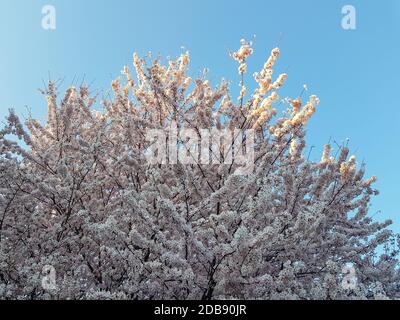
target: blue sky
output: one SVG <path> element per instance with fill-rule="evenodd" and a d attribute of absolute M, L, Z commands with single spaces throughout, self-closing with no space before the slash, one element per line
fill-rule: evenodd
<path fill-rule="evenodd" d="M 360 161 L 364 159 L 367 164 L 367 174 L 379 176 L 377 186 L 382 193 L 373 199 L 371 213 L 378 219 L 393 218 L 395 231 L 400 231 L 400 172 L 399 168 L 400 150 L 399 102 L 400 82 L 400 45 L 399 41 L 400 21 L 400 0 L 338 1 L 334 0 L 220 1 L 148 0 L 144 1 L 126 0 L 0 0 L 0 118 L 4 118 L 9 107 L 13 107 L 21 114 L 27 114 L 26 105 L 30 108 L 33 115 L 40 119 L 45 119 L 46 103 L 37 90 L 50 75 L 52 79 L 65 78 L 65 85 L 86 75 L 87 82 L 93 82 L 92 87 L 101 90 L 108 90 L 110 81 L 118 75 L 123 66 L 131 62 L 132 53 L 136 51 L 143 55 L 149 51 L 164 56 L 179 56 L 183 45 L 191 54 L 191 71 L 195 75 L 208 66 L 210 79 L 216 82 L 223 77 L 237 83 L 237 64 L 228 57 L 228 51 L 237 49 L 241 38 L 251 38 L 255 33 L 254 54 L 249 62 L 249 74 L 259 70 L 273 47 L 280 45 L 281 55 L 276 71 L 287 72 L 288 78 L 285 93 L 294 97 L 299 94 L 304 83 L 308 84 L 309 94 L 318 94 L 321 104 L 308 129 L 308 146 L 314 146 L 311 159 L 319 159 L 322 146 L 331 139 L 340 143 L 348 137 L 351 150 Z M 55 6 L 57 15 L 57 27 L 55 31 L 46 31 L 41 27 L 42 7 L 47 4 Z M 355 6 L 357 21 L 356 30 L 345 30 L 341 27 L 342 7 L 348 4 Z"/>

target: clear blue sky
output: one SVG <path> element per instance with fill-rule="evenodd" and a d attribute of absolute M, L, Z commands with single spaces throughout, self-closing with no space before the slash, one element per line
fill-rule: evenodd
<path fill-rule="evenodd" d="M 288 76 L 286 93 L 296 97 L 305 82 L 309 88 L 309 94 L 316 93 L 320 98 L 321 104 L 308 129 L 308 146 L 316 146 L 310 158 L 318 159 L 323 145 L 331 138 L 339 142 L 350 137 L 349 146 L 359 159 L 367 162 L 367 174 L 379 176 L 378 187 L 382 193 L 373 199 L 372 214 L 381 210 L 375 217 L 381 219 L 394 219 L 394 229 L 400 232 L 400 128 L 399 124 L 400 110 L 399 100 L 400 86 L 400 45 L 399 41 L 400 21 L 400 1 L 352 0 L 340 1 L 332 0 L 226 1 L 148 0 L 144 1 L 124 0 L 0 0 L 0 118 L 4 118 L 8 108 L 13 107 L 20 113 L 26 114 L 25 106 L 29 106 L 34 116 L 44 120 L 47 105 L 37 90 L 50 73 L 52 79 L 63 78 L 68 86 L 76 75 L 80 80 L 85 75 L 88 82 L 94 81 L 91 87 L 103 90 L 108 89 L 110 81 L 120 73 L 122 66 L 131 62 L 132 52 L 137 51 L 143 55 L 149 51 L 164 56 L 177 56 L 184 45 L 191 53 L 192 71 L 194 76 L 203 68 L 208 66 L 210 79 L 215 82 L 222 77 L 237 81 L 236 65 L 228 56 L 228 51 L 238 48 L 240 38 L 249 38 L 256 33 L 255 52 L 249 63 L 250 74 L 260 68 L 274 46 L 279 45 L 282 52 L 277 71 L 287 71 Z M 54 5 L 57 11 L 57 27 L 55 31 L 45 31 L 41 26 L 41 8 L 47 4 Z M 341 29 L 342 5 L 351 4 L 356 8 L 357 20 L 356 30 Z"/>

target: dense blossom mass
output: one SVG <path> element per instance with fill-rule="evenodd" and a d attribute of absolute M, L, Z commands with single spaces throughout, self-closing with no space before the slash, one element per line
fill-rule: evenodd
<path fill-rule="evenodd" d="M 48 119 L 44 125 L 30 116 L 24 124 L 11 109 L 0 132 L 0 299 L 39 299 L 366 299 L 395 298 L 399 296 L 399 279 L 396 238 L 388 228 L 390 221 L 374 222 L 369 215 L 370 199 L 378 193 L 373 187 L 376 177 L 364 178 L 364 165 L 358 165 L 345 144 L 334 151 L 326 144 L 320 161 L 309 161 L 305 147 L 305 128 L 320 102 L 313 94 L 307 99 L 278 97 L 287 77 L 286 73 L 273 77 L 273 70 L 280 53 L 278 48 L 273 49 L 263 68 L 254 74 L 254 92 L 248 93 L 243 76 L 247 71 L 247 60 L 253 53 L 252 43 L 242 40 L 240 49 L 230 55 L 239 63 L 240 88 L 237 96 L 224 80 L 217 86 L 212 85 L 204 73 L 195 80 L 188 76 L 189 53 L 163 64 L 161 58 L 150 62 L 135 54 L 133 60 L 135 75 L 125 66 L 121 77 L 112 82 L 110 95 L 101 100 L 101 108 L 87 86 L 71 87 L 59 98 L 57 82 L 50 82 L 43 92 L 47 99 Z M 145 136 L 148 129 L 168 129 L 173 122 L 179 129 L 189 128 L 201 135 L 201 129 L 255 130 L 253 171 L 245 174 L 233 174 L 239 165 L 234 162 L 215 164 L 150 164 L 145 157 L 150 144 Z M 43 280 L 51 269 L 55 276 L 55 286 L 46 287 Z M 220 158 L 227 155 L 221 143 Z"/>

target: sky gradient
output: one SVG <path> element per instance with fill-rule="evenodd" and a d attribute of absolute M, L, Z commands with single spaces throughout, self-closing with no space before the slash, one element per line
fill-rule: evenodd
<path fill-rule="evenodd" d="M 43 80 L 65 78 L 64 84 L 80 83 L 84 76 L 92 88 L 105 92 L 124 65 L 130 65 L 134 50 L 143 55 L 149 51 L 162 56 L 178 56 L 184 47 L 191 52 L 191 74 L 197 76 L 205 66 L 209 69 L 209 79 L 216 84 L 223 76 L 236 86 L 238 79 L 236 62 L 229 58 L 228 52 L 237 49 L 241 38 L 251 39 L 255 33 L 254 54 L 249 60 L 246 81 L 250 83 L 250 75 L 261 68 L 273 47 L 279 46 L 282 52 L 275 72 L 288 72 L 288 78 L 283 93 L 295 97 L 301 92 L 303 84 L 308 84 L 308 94 L 317 94 L 321 101 L 317 112 L 308 126 L 307 135 L 308 148 L 315 145 L 310 159 L 319 160 L 323 145 L 330 140 L 341 143 L 348 137 L 351 153 L 367 163 L 367 175 L 378 175 L 377 187 L 382 193 L 372 200 L 371 214 L 380 220 L 391 218 L 394 222 L 393 228 L 400 232 L 400 172 L 399 168 L 400 150 L 399 102 L 400 82 L 400 45 L 399 41 L 400 21 L 400 0 L 375 1 L 296 0 L 265 1 L 207 1 L 161 0 L 157 1 L 107 0 L 0 0 L 0 119 L 4 119 L 8 109 L 14 107 L 20 115 L 27 115 L 27 106 L 31 111 L 33 116 L 43 120 L 47 110 L 45 101 L 37 89 L 43 86 Z M 47 4 L 55 6 L 57 15 L 57 26 L 55 31 L 46 31 L 41 27 L 42 7 Z M 342 7 L 348 4 L 355 6 L 357 19 L 356 30 L 345 30 L 341 27 Z"/>

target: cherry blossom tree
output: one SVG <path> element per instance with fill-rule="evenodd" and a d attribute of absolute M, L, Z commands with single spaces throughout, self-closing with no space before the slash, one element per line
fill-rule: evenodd
<path fill-rule="evenodd" d="M 48 119 L 44 125 L 30 116 L 23 124 L 12 109 L 0 133 L 0 298 L 7 299 L 374 299 L 399 297 L 398 238 L 388 227 L 392 222 L 374 222 L 369 215 L 370 198 L 379 192 L 372 187 L 377 177 L 364 178 L 364 168 L 343 144 L 334 154 L 326 144 L 320 161 L 309 161 L 305 144 L 305 128 L 320 102 L 314 94 L 303 102 L 301 97 L 281 99 L 278 94 L 288 75 L 282 74 L 273 79 L 273 68 L 281 52 L 274 48 L 261 71 L 254 74 L 255 90 L 250 95 L 246 91 L 244 75 L 247 71 L 247 60 L 253 52 L 252 43 L 243 40 L 238 51 L 230 54 L 239 63 L 240 89 L 238 98 L 223 79 L 218 86 L 212 86 L 205 73 L 194 80 L 188 75 L 189 53 L 163 64 L 160 58 L 150 62 L 135 54 L 133 60 L 135 75 L 125 66 L 121 77 L 112 82 L 110 94 L 102 99 L 92 95 L 86 85 L 68 88 L 64 96 L 59 96 L 57 82 L 50 82 L 43 93 L 47 99 Z M 191 163 L 149 163 L 147 154 L 152 142 L 145 137 L 149 129 L 168 130 L 174 122 L 179 130 L 192 129 L 201 139 L 202 129 L 233 130 L 254 129 L 254 170 L 245 174 L 235 174 L 238 163 L 202 164 L 196 159 Z M 51 289 L 42 285 L 49 266 L 54 270 L 55 284 Z M 217 143 L 221 159 L 226 156 L 226 147 Z"/>

